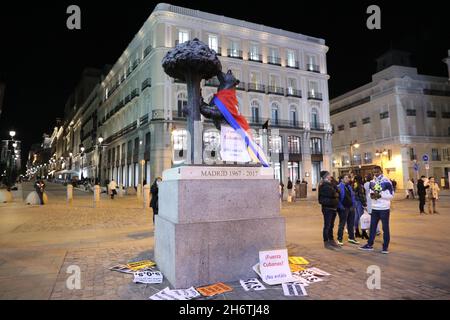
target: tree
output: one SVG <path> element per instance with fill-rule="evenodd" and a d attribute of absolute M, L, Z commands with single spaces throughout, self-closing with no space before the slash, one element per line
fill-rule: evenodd
<path fill-rule="evenodd" d="M 188 95 L 188 99 L 187 108 L 182 111 L 187 115 L 188 131 L 190 135 L 190 152 L 189 156 L 191 163 L 195 163 L 194 159 L 195 141 L 202 141 L 195 138 L 202 137 L 199 128 L 195 129 L 195 123 L 200 124 L 200 106 L 203 100 L 201 96 L 200 83 L 202 79 L 209 79 L 217 75 L 222 69 L 221 64 L 216 52 L 208 47 L 206 44 L 195 38 L 195 39 L 179 44 L 175 48 L 168 52 L 162 61 L 162 65 L 164 70 L 169 76 L 186 82 Z"/>

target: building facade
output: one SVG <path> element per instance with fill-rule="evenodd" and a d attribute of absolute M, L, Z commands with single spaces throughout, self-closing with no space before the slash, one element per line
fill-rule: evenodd
<path fill-rule="evenodd" d="M 417 69 L 411 66 L 408 53 L 399 51 L 391 51 L 378 59 L 378 72 L 372 76 L 372 82 L 336 98 L 331 101 L 331 120 L 334 132 L 333 139 L 333 171 L 336 176 L 351 170 L 365 175 L 374 165 L 380 165 L 386 175 L 398 182 L 398 187 L 402 188 L 410 178 L 416 179 L 422 174 L 436 177 L 439 181 L 442 177 L 446 177 L 448 186 L 448 173 L 450 169 L 450 84 L 447 78 L 422 75 L 418 74 Z M 428 165 L 423 161 L 423 155 L 429 155 Z"/>
<path fill-rule="evenodd" d="M 331 129 L 329 113 L 328 80 L 326 61 L 327 48 L 324 40 L 234 19 L 166 4 L 159 4 L 117 61 L 82 103 L 68 103 L 64 127 L 62 131 L 63 147 L 57 148 L 53 158 L 57 161 L 62 157 L 69 165 L 69 169 L 87 178 L 99 177 L 102 182 L 113 179 L 125 186 L 135 186 L 145 181 L 150 182 L 162 174 L 164 170 L 184 163 L 187 157 L 187 143 L 186 120 L 181 109 L 187 102 L 187 91 L 185 83 L 165 75 L 161 63 L 166 53 L 178 44 L 194 38 L 200 39 L 218 53 L 224 71 L 231 70 L 241 82 L 237 91 L 240 111 L 250 122 L 257 140 L 261 140 L 259 130 L 268 119 L 271 137 L 268 149 L 271 155 L 277 178 L 286 184 L 289 176 L 290 180 L 305 179 L 311 188 L 318 184 L 320 169 L 331 169 Z M 209 120 L 202 119 L 204 148 L 208 148 L 213 141 L 220 143 L 220 135 Z M 217 90 L 218 80 L 215 78 L 202 82 L 202 96 L 208 102 Z"/>

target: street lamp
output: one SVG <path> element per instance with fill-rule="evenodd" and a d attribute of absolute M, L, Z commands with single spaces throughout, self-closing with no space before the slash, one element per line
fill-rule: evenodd
<path fill-rule="evenodd" d="M 100 173 L 99 167 L 100 163 L 100 159 L 98 147 L 102 148 L 102 144 L 104 140 L 104 138 L 100 135 L 98 138 L 98 143 L 96 146 L 96 151 L 97 156 L 96 161 L 96 183 L 100 184 L 100 176 L 99 171 Z M 101 148 L 100 152 L 102 150 Z"/>
<path fill-rule="evenodd" d="M 81 157 L 81 180 L 85 179 L 84 178 L 83 171 L 84 166 L 83 163 L 83 154 L 85 149 L 83 145 L 80 145 Z"/>
<path fill-rule="evenodd" d="M 12 140 L 16 134 L 17 133 L 13 130 L 12 129 L 9 133 L 9 135 L 11 136 Z"/>

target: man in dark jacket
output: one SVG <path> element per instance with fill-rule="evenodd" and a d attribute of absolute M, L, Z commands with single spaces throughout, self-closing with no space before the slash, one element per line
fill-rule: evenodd
<path fill-rule="evenodd" d="M 424 210 L 424 206 L 426 201 L 426 189 L 429 188 L 429 184 L 425 186 L 425 181 L 426 177 L 424 176 L 420 176 L 422 177 L 418 180 L 417 187 L 417 191 L 419 198 L 419 206 L 420 214 L 425 214 Z"/>
<path fill-rule="evenodd" d="M 322 207 L 322 211 L 324 219 L 323 234 L 324 246 L 329 249 L 340 248 L 334 240 L 333 231 L 335 220 L 337 213 L 337 207 L 339 203 L 338 197 L 338 193 L 336 189 L 331 182 L 331 174 L 327 171 L 322 171 L 320 174 L 322 180 L 319 186 L 319 202 Z"/>
<path fill-rule="evenodd" d="M 41 178 L 38 178 L 35 183 L 34 186 L 36 193 L 37 193 L 40 200 L 40 204 L 43 205 L 44 205 L 44 202 L 43 197 L 45 188 L 45 184 Z"/>
<path fill-rule="evenodd" d="M 356 202 L 354 193 L 352 188 L 350 184 L 350 176 L 347 174 L 341 178 L 341 181 L 338 186 L 339 194 L 339 203 L 338 207 L 339 223 L 337 240 L 339 245 L 343 246 L 343 235 L 345 226 L 347 225 L 348 235 L 348 243 L 359 244 L 359 242 L 355 238 L 355 231 L 354 227 L 355 213 Z"/>
<path fill-rule="evenodd" d="M 159 190 L 159 186 L 162 180 L 159 176 L 158 178 L 156 178 L 150 190 L 152 196 L 151 199 L 150 206 L 153 210 L 153 224 L 155 221 L 155 215 L 159 214 L 158 213 L 159 207 L 159 201 L 158 196 Z"/>

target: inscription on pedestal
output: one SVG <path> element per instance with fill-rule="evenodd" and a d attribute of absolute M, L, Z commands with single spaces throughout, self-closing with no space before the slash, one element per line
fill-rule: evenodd
<path fill-rule="evenodd" d="M 163 176 L 163 181 L 172 180 L 208 179 L 241 179 L 245 180 L 252 179 L 274 179 L 274 172 L 272 168 L 254 167 L 216 167 L 201 166 L 197 167 L 184 167 L 174 168 L 164 171 Z"/>

